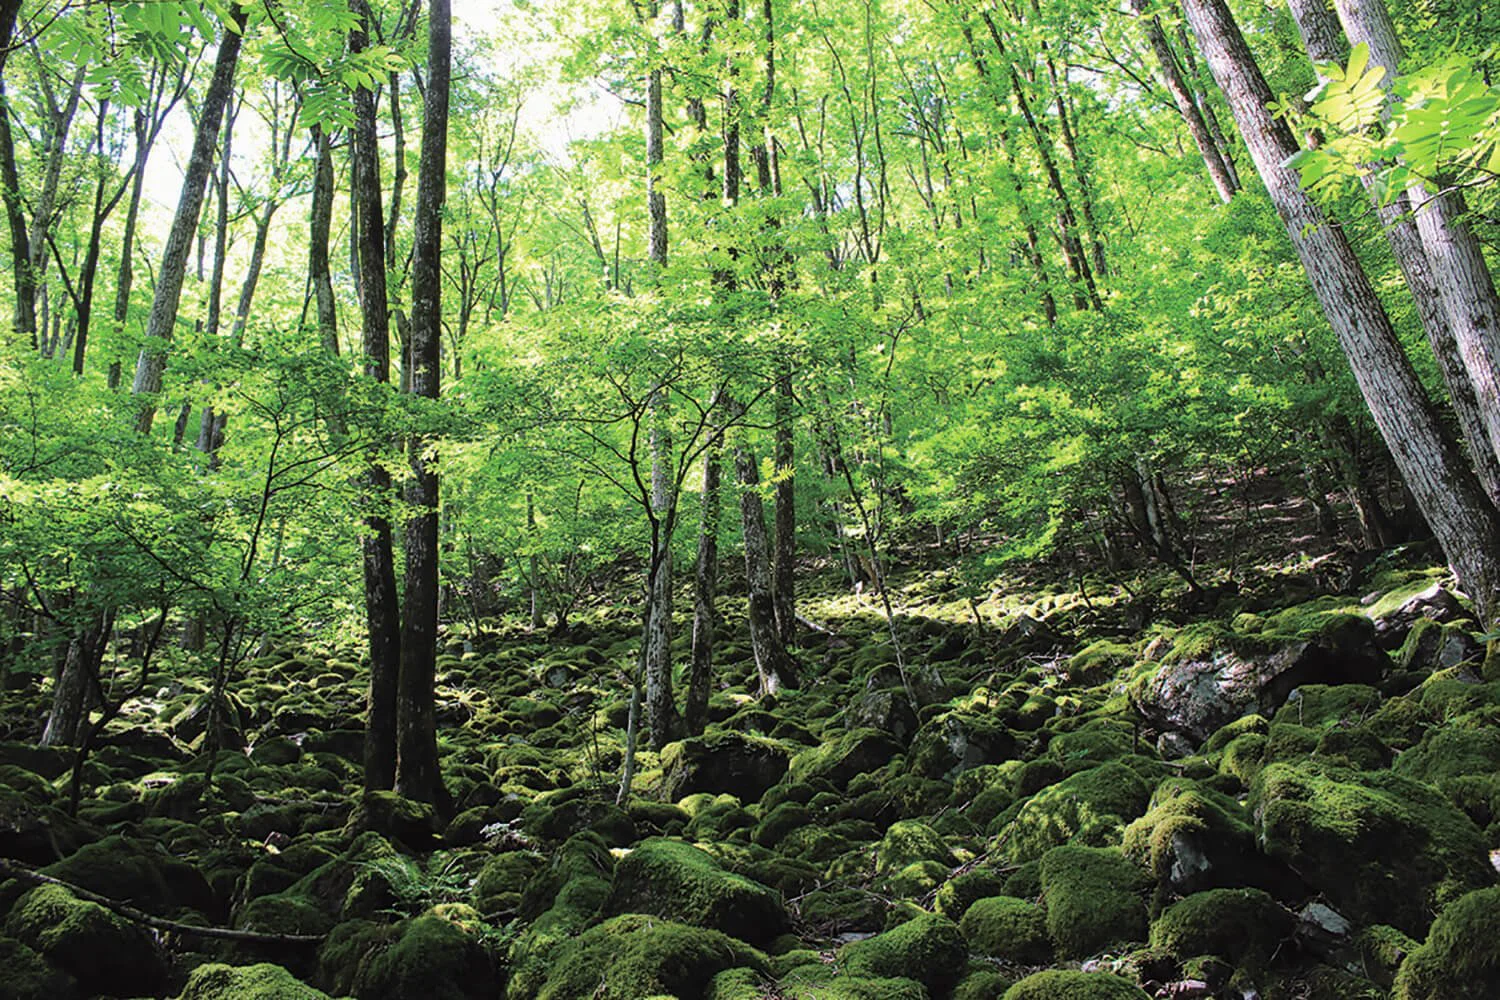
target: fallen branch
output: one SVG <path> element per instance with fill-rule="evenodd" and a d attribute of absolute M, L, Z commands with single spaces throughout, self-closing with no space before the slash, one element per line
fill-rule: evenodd
<path fill-rule="evenodd" d="M 161 930 L 188 936 L 271 945 L 307 945 L 320 943 L 327 935 L 298 935 L 276 934 L 216 927 L 203 927 L 158 917 L 63 880 L 37 872 L 8 859 L 0 858 L 0 876 L 12 877 L 35 885 L 56 885 L 64 888 L 80 899 L 98 904 L 133 922 Z"/>

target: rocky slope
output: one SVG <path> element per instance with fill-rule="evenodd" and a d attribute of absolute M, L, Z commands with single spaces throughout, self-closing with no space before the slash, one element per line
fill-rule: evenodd
<path fill-rule="evenodd" d="M 58 1000 L 81 996 L 423 1000 L 614 998 L 885 1000 L 1092 1000 L 1096 998 L 1475 998 L 1500 996 L 1500 666 L 1434 573 L 1403 571 L 1375 578 L 1353 593 L 1318 596 L 1274 580 L 1201 616 L 1126 632 L 1128 610 L 1058 592 L 987 605 L 997 623 L 979 630 L 940 574 L 926 574 L 903 595 L 899 658 L 882 621 L 851 598 L 804 605 L 827 630 L 803 635 L 804 689 L 756 701 L 748 644 L 730 627 L 720 637 L 724 676 L 707 734 L 644 755 L 631 799 L 614 804 L 627 707 L 618 676 L 634 655 L 635 626 L 625 611 L 596 613 L 559 639 L 515 629 L 452 643 L 440 662 L 440 752 L 459 812 L 449 820 L 391 794 L 359 795 L 361 674 L 350 651 L 308 646 L 271 652 L 246 664 L 233 684 L 210 788 L 205 786 L 206 681 L 183 670 L 131 705 L 84 767 L 80 814 L 66 814 L 69 756 L 18 740 L 0 745 L 0 854 L 18 877 L 0 884 L 0 995 Z M 184 924 L 282 936 L 277 940 L 220 939 L 144 923 L 136 911 Z M 40 719 L 45 692 L 9 692 L 6 719 Z M 87 894 L 134 907 L 124 916 Z"/>

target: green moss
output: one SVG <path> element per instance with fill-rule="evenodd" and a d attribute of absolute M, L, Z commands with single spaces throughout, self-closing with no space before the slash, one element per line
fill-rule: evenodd
<path fill-rule="evenodd" d="M 6 920 L 4 933 L 32 949 L 58 968 L 74 976 L 85 993 L 136 994 L 155 993 L 165 972 L 151 937 L 141 926 L 129 922 L 96 903 L 77 899 L 70 891 L 58 885 L 44 885 L 31 890 L 19 899 Z"/>
<path fill-rule="evenodd" d="M 1218 753 L 1240 736 L 1249 733 L 1267 734 L 1269 730 L 1269 720 L 1258 714 L 1248 714 L 1219 728 L 1206 742 L 1203 749 L 1206 754 Z"/>
<path fill-rule="evenodd" d="M 592 830 L 612 845 L 623 846 L 636 840 L 636 830 L 627 813 L 613 802 L 602 797 L 588 786 L 580 785 L 538 795 L 522 812 L 521 821 L 525 832 L 534 839 L 549 843 L 558 843 L 583 830 Z"/>
<path fill-rule="evenodd" d="M 953 855 L 941 836 L 929 826 L 919 821 L 905 820 L 891 824 L 877 850 L 877 873 L 891 873 L 919 861 L 935 861 L 945 865 L 952 865 Z"/>
<path fill-rule="evenodd" d="M 710 854 L 684 842 L 658 838 L 644 841 L 617 863 L 612 891 L 606 903 L 605 913 L 643 913 L 682 919 L 756 943 L 764 943 L 779 934 L 786 925 L 786 917 L 775 891 L 746 877 L 726 871 Z"/>
<path fill-rule="evenodd" d="M 527 884 L 543 867 L 545 860 L 540 854 L 530 851 L 513 851 L 493 856 L 485 863 L 474 883 L 474 898 L 476 907 L 485 913 L 518 908 L 522 894 Z"/>
<path fill-rule="evenodd" d="M 359 995 L 380 997 L 386 1000 L 479 1000 L 493 996 L 496 977 L 495 965 L 477 935 L 477 914 L 466 908 L 455 910 L 437 910 L 400 924 L 390 945 L 377 953 L 361 971 L 358 982 Z"/>
<path fill-rule="evenodd" d="M 1249 804 L 1256 821 L 1257 838 L 1267 854 L 1294 867 L 1341 912 L 1357 924 L 1388 923 L 1410 933 L 1420 933 L 1442 900 L 1466 889 L 1487 885 L 1492 878 L 1482 837 L 1471 821 L 1431 788 L 1389 772 L 1360 773 L 1332 766 L 1324 768 L 1273 763 L 1257 777 Z"/>
<path fill-rule="evenodd" d="M 1393 981 L 1397 971 L 1407 957 L 1419 948 L 1418 943 L 1397 929 L 1389 926 L 1377 924 L 1361 930 L 1356 934 L 1355 941 L 1363 968 L 1374 981 L 1389 987 Z"/>
<path fill-rule="evenodd" d="M 795 997 L 799 1000 L 928 1000 L 929 995 L 922 983 L 906 978 L 875 978 L 845 974 L 837 965 L 818 964 L 801 966 L 788 973 L 779 984 L 777 995 Z"/>
<path fill-rule="evenodd" d="M 235 928 L 263 933 L 304 935 L 327 933 L 336 922 L 333 917 L 313 899 L 298 893 L 294 889 L 253 899 L 236 914 Z"/>
<path fill-rule="evenodd" d="M 392 841 L 401 843 L 417 851 L 430 850 L 436 846 L 440 829 L 431 805 L 404 798 L 390 791 L 374 791 L 365 793 L 351 814 L 343 834 L 351 839 L 367 831 L 373 831 Z"/>
<path fill-rule="evenodd" d="M 878 929 L 882 924 L 888 905 L 884 898 L 876 893 L 853 887 L 818 889 L 807 894 L 800 903 L 800 916 L 803 921 L 825 937 L 847 932 L 864 932 Z"/>
<path fill-rule="evenodd" d="M 72 977 L 48 964 L 41 955 L 25 944 L 7 937 L 0 937 L 0 967 L 4 972 L 6 995 L 16 1000 L 73 1000 L 80 996 L 77 984 Z"/>
<path fill-rule="evenodd" d="M 1014 983 L 1014 979 L 991 968 L 970 971 L 954 990 L 953 1000 L 996 1000 Z"/>
<path fill-rule="evenodd" d="M 1479 1000 L 1500 995 L 1500 887 L 1490 887 L 1469 893 L 1451 904 L 1433 923 L 1425 943 L 1409 955 L 1395 977 L 1394 1000 Z"/>
<path fill-rule="evenodd" d="M 967 950 L 958 926 L 947 918 L 932 914 L 924 914 L 874 937 L 846 945 L 838 952 L 838 961 L 850 975 L 875 978 L 908 978 L 917 980 L 934 993 L 940 994 L 953 987 L 962 971 Z"/>
<path fill-rule="evenodd" d="M 1072 842 L 1093 846 L 1118 844 L 1125 825 L 1145 811 L 1150 793 L 1145 783 L 1133 770 L 1118 763 L 1109 763 L 1073 775 L 1033 796 L 1017 809 L 1003 831 L 1004 849 L 1013 861 L 1025 861 L 1039 858 L 1052 847 Z"/>
<path fill-rule="evenodd" d="M 1052 947 L 1047 932 L 1045 912 L 1042 908 L 1028 901 L 1006 896 L 995 896 L 976 901 L 963 916 L 961 930 L 973 953 L 1025 965 L 1047 964 L 1052 956 Z"/>
<path fill-rule="evenodd" d="M 1098 640 L 1086 647 L 1071 658 L 1064 669 L 1069 683 L 1086 686 L 1103 683 L 1133 664 L 1137 658 L 1133 645 L 1110 640 Z"/>
<path fill-rule="evenodd" d="M 1146 936 L 1146 910 L 1143 896 L 1150 883 L 1140 869 L 1115 850 L 1068 845 L 1053 848 L 1041 859 L 1041 889 L 1047 912 L 1047 928 L 1061 957 L 1084 958 L 1105 949 L 1142 941 Z"/>
<path fill-rule="evenodd" d="M 1265 765 L 1270 741 L 1269 736 L 1258 732 L 1247 732 L 1233 739 L 1225 748 L 1219 764 L 1220 773 L 1234 777 L 1245 786 L 1249 786 Z"/>
<path fill-rule="evenodd" d="M 240 967 L 214 963 L 200 966 L 190 975 L 179 1000 L 328 1000 L 328 995 L 301 982 L 280 966 L 266 963 Z"/>
<path fill-rule="evenodd" d="M 955 921 L 961 920 L 967 910 L 976 900 L 987 897 L 1004 895 L 1006 877 L 985 868 L 979 868 L 953 877 L 943 884 L 935 896 L 935 910 Z"/>
<path fill-rule="evenodd" d="M 627 914 L 613 918 L 586 931 L 560 948 L 543 982 L 533 991 L 525 984 L 513 984 L 510 995 L 518 1000 L 573 1000 L 585 996 L 601 1000 L 637 1000 L 666 993 L 682 997 L 705 995 L 714 977 L 726 969 L 742 967 L 764 976 L 769 970 L 764 954 L 722 933 L 641 914 Z"/>
<path fill-rule="evenodd" d="M 1294 918 L 1265 892 L 1257 889 L 1213 889 L 1188 896 L 1167 909 L 1151 926 L 1150 945 L 1182 959 L 1204 955 L 1214 955 L 1238 966 L 1262 968 L 1293 930 Z"/>
<path fill-rule="evenodd" d="M 1124 832 L 1122 849 L 1126 856 L 1147 870 L 1161 887 L 1192 887 L 1199 873 L 1183 868 L 1183 854 L 1188 853 L 1207 856 L 1244 855 L 1254 851 L 1253 832 L 1243 809 L 1234 801 L 1187 779 L 1167 779 L 1153 792 L 1151 807 L 1145 815 L 1131 823 Z"/>
<path fill-rule="evenodd" d="M 1371 686 L 1359 684 L 1328 685 L 1310 684 L 1295 689 L 1273 719 L 1273 723 L 1290 723 L 1313 728 L 1324 728 L 1367 721 L 1379 708 L 1383 700 L 1380 692 Z"/>
<path fill-rule="evenodd" d="M 1003 1000 L 1142 1000 L 1149 996 L 1126 979 L 1110 974 L 1055 970 L 1048 970 L 1025 977 L 1004 993 Z"/>
<path fill-rule="evenodd" d="M 1446 725 L 1428 730 L 1417 745 L 1401 754 L 1393 768 L 1396 772 L 1424 782 L 1435 783 L 1441 780 L 1466 775 L 1492 775 L 1500 771 L 1500 733 L 1492 724 L 1462 725 L 1463 720 L 1456 720 Z"/>
<path fill-rule="evenodd" d="M 827 780 L 839 788 L 845 788 L 855 776 L 876 770 L 902 749 L 899 743 L 880 731 L 866 728 L 847 731 L 832 742 L 804 750 L 791 759 L 789 774 L 793 780 L 807 782 L 819 779 Z"/>

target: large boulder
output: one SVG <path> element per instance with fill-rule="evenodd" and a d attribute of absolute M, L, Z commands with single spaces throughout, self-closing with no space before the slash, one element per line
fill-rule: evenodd
<path fill-rule="evenodd" d="M 6 920 L 5 933 L 40 954 L 53 965 L 72 975 L 86 994 L 127 995 L 157 995 L 166 971 L 150 936 L 142 926 L 126 921 L 101 905 L 75 897 L 67 888 L 49 884 L 31 890 L 17 902 Z"/>
<path fill-rule="evenodd" d="M 713 734 L 691 738 L 670 744 L 661 751 L 663 797 L 673 802 L 694 793 L 705 792 L 733 794 L 744 802 L 755 802 L 787 773 L 790 756 L 788 750 L 778 742 L 733 731 L 722 731 Z"/>
<path fill-rule="evenodd" d="M 1395 981 L 1394 995 L 1397 1000 L 1479 1000 L 1500 995 L 1500 886 L 1472 892 L 1451 904 L 1433 923 L 1425 944 L 1411 953 L 1401 965 Z"/>
<path fill-rule="evenodd" d="M 237 967 L 218 963 L 201 965 L 191 974 L 179 1000 L 328 1000 L 328 995 L 301 982 L 280 966 L 268 963 Z"/>
<path fill-rule="evenodd" d="M 641 913 L 682 920 L 719 931 L 754 944 L 765 944 L 783 931 L 788 921 L 777 892 L 753 880 L 725 870 L 712 855 L 688 843 L 662 838 L 644 840 L 617 863 L 612 889 L 603 911 L 607 914 Z"/>
<path fill-rule="evenodd" d="M 846 945 L 838 954 L 838 961 L 850 976 L 877 978 L 905 978 L 919 981 L 935 996 L 945 995 L 963 974 L 968 949 L 958 926 L 943 916 L 924 914 L 879 935 Z"/>
<path fill-rule="evenodd" d="M 871 728 L 884 732 L 903 745 L 908 744 L 920 725 L 917 713 L 908 694 L 901 688 L 888 688 L 861 693 L 845 709 L 844 720 L 847 729 Z"/>
<path fill-rule="evenodd" d="M 1023 862 L 1038 859 L 1053 847 L 1067 843 L 1075 843 L 1093 846 L 1115 846 L 1120 843 L 1126 825 L 1147 810 L 1151 791 L 1140 776 L 1123 764 L 1111 762 L 1075 774 L 1043 789 L 996 818 L 1006 853 L 1012 861 Z"/>
<path fill-rule="evenodd" d="M 966 770 L 989 764 L 997 764 L 1009 759 L 1016 753 L 1016 739 L 1004 725 L 993 719 L 968 713 L 955 711 L 942 714 L 925 723 L 914 737 L 908 760 L 909 769 L 914 773 L 933 779 L 949 779 Z"/>
<path fill-rule="evenodd" d="M 1131 700 L 1146 722 L 1159 730 L 1177 732 L 1201 743 L 1224 725 L 1246 714 L 1257 713 L 1270 717 L 1295 689 L 1308 684 L 1375 684 L 1390 664 L 1370 621 L 1357 615 L 1334 616 L 1309 636 L 1276 640 L 1220 634 L 1207 643 L 1186 643 L 1180 654 L 1168 654 L 1156 670 L 1131 685 Z"/>
<path fill-rule="evenodd" d="M 878 770 L 903 748 L 888 734 L 872 729 L 857 729 L 847 732 L 831 743 L 801 751 L 792 759 L 789 772 L 793 779 L 804 783 L 823 778 L 842 790 L 858 775 Z"/>
<path fill-rule="evenodd" d="M 1060 957 L 1082 959 L 1102 951 L 1144 942 L 1147 931 L 1145 895 L 1150 883 L 1141 870 L 1115 850 L 1066 845 L 1054 848 L 1042 858 L 1040 870 L 1042 892 L 1047 912 L 1047 929 Z"/>

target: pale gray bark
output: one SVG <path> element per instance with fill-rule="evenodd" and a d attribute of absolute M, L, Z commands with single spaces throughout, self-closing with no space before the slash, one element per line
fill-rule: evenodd
<path fill-rule="evenodd" d="M 1284 164 L 1299 148 L 1288 127 L 1267 109 L 1274 98 L 1224 0 L 1182 0 L 1212 73 L 1227 97 L 1246 144 L 1344 353 L 1380 432 L 1460 582 L 1489 623 L 1500 609 L 1500 519 L 1456 445 L 1445 433 L 1397 339 L 1388 317 L 1341 229 L 1328 218 L 1301 187 L 1296 173 Z"/>
<path fill-rule="evenodd" d="M 748 592 L 748 613 L 753 653 L 757 668 L 762 694 L 774 695 L 784 687 L 796 687 L 798 683 L 797 670 L 777 632 L 769 548 L 760 489 L 758 464 L 754 455 L 741 443 L 735 450 L 735 468 L 740 487 L 740 507 Z"/>

